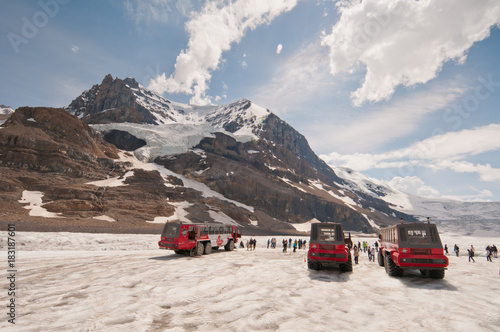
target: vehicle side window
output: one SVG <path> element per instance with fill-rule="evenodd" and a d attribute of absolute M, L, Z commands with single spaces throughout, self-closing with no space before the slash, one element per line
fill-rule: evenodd
<path fill-rule="evenodd" d="M 188 239 L 191 240 L 195 240 L 196 236 L 195 235 L 195 227 L 193 226 L 189 226 L 188 233 Z"/>

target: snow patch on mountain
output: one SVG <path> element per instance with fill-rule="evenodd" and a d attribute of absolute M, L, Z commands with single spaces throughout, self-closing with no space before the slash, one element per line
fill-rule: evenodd
<path fill-rule="evenodd" d="M 438 198 L 416 196 L 395 189 L 385 182 L 380 180 L 373 179 L 356 171 L 346 168 L 333 168 L 337 175 L 345 180 L 345 184 L 340 184 L 344 189 L 355 193 L 357 191 L 379 198 L 390 204 L 396 210 L 413 216 L 424 222 L 428 217 L 434 222 L 448 231 L 454 231 L 469 234 L 473 234 L 480 230 L 488 230 L 492 232 L 500 229 L 500 202 L 469 202 Z M 495 232 L 500 234 L 500 230 Z"/>
<path fill-rule="evenodd" d="M 47 202 L 43 203 L 42 200 L 44 193 L 39 191 L 30 191 L 24 190 L 21 199 L 17 201 L 22 204 L 30 204 L 23 208 L 30 210 L 29 214 L 30 216 L 50 218 L 65 218 L 59 215 L 62 213 L 54 213 L 47 211 L 48 210 L 42 206 L 51 202 Z"/>
<path fill-rule="evenodd" d="M 145 162 L 133 156 L 128 155 L 120 151 L 120 162 L 127 162 L 131 164 L 130 171 L 136 168 L 141 169 L 148 171 L 158 171 L 164 180 L 167 187 L 169 184 L 168 177 L 172 176 L 181 180 L 186 188 L 190 188 L 201 192 L 203 197 L 207 198 L 212 197 L 219 199 L 219 200 L 228 202 L 245 209 L 253 213 L 254 211 L 254 207 L 229 199 L 225 197 L 221 194 L 214 191 L 207 186 L 203 183 L 190 179 L 182 175 L 173 172 L 167 169 L 163 166 L 150 162 Z"/>
<path fill-rule="evenodd" d="M 6 106 L 2 104 L 0 104 L 0 115 L 9 115 L 13 113 L 14 111 L 10 106 Z"/>

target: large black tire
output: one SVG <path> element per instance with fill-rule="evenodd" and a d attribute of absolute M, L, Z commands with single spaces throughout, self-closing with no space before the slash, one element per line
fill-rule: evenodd
<path fill-rule="evenodd" d="M 436 279 L 443 279 L 445 275 L 445 270 L 443 269 L 438 269 L 436 270 L 430 270 L 429 273 L 429 277 Z"/>
<path fill-rule="evenodd" d="M 308 259 L 307 264 L 308 262 L 308 269 L 319 270 L 321 269 L 321 264 L 319 262 L 312 260 Z"/>
<path fill-rule="evenodd" d="M 386 270 L 389 275 L 389 276 L 398 277 L 403 275 L 403 270 L 396 265 L 392 259 L 389 254 L 385 256 L 385 258 Z"/>
<path fill-rule="evenodd" d="M 194 256 L 199 256 L 203 255 L 205 247 L 202 242 L 197 242 L 194 253 L 196 255 Z"/>
<path fill-rule="evenodd" d="M 226 251 L 230 251 L 234 250 L 235 244 L 234 246 L 234 242 L 233 240 L 229 240 L 227 244 L 224 247 L 224 248 Z"/>
<path fill-rule="evenodd" d="M 212 251 L 212 247 L 210 241 L 208 242 L 206 242 L 204 246 L 204 254 L 207 255 L 211 253 Z"/>
<path fill-rule="evenodd" d="M 378 265 L 383 267 L 384 265 L 384 258 L 382 252 L 382 250 L 379 250 L 378 255 L 377 253 Z"/>
<path fill-rule="evenodd" d="M 353 271 L 352 258 L 351 254 L 349 253 L 347 262 L 343 264 L 340 265 L 339 268 L 341 272 L 351 272 Z"/>

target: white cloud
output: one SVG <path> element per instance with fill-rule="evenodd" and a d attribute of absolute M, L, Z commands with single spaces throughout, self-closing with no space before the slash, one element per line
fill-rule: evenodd
<path fill-rule="evenodd" d="M 363 85 L 350 95 L 354 105 L 358 106 L 367 101 L 378 101 L 390 98 L 398 85 L 411 86 L 421 83 L 425 83 L 436 77 L 445 62 L 452 60 L 463 63 L 467 56 L 466 51 L 476 42 L 489 37 L 491 27 L 500 23 L 500 2 L 496 0 L 471 1 L 467 0 L 441 0 L 437 1 L 425 0 L 418 1 L 398 0 L 352 0 L 339 2 L 340 19 L 332 29 L 331 33 L 323 37 L 322 44 L 330 48 L 330 70 L 333 75 L 342 72 L 352 72 L 366 66 L 366 73 Z"/>
<path fill-rule="evenodd" d="M 282 44 L 278 44 L 276 51 L 276 55 L 277 54 L 279 55 L 281 52 L 283 48 Z"/>
<path fill-rule="evenodd" d="M 168 92 L 173 93 L 182 93 L 193 95 L 190 102 L 194 104 L 205 104 L 210 103 L 210 97 L 206 95 L 211 77 L 211 72 L 217 69 L 223 52 L 230 50 L 232 43 L 238 43 L 248 30 L 254 29 L 259 25 L 268 24 L 276 17 L 284 12 L 289 11 L 295 7 L 297 0 L 270 0 L 266 1 L 256 0 L 238 0 L 231 2 L 223 3 L 219 1 L 208 1 L 200 12 L 192 15 L 190 20 L 186 24 L 186 29 L 190 37 L 187 48 L 178 55 L 175 66 L 175 72 L 168 77 L 163 74 L 150 81 L 149 88 L 158 93 Z"/>
<path fill-rule="evenodd" d="M 404 148 L 380 154 L 357 154 L 344 155 L 334 152 L 320 157 L 333 166 L 341 166 L 350 168 L 360 171 L 365 171 L 371 169 L 382 169 L 386 168 L 413 169 L 417 167 L 423 167 L 435 170 L 450 170 L 461 173 L 477 173 L 481 180 L 487 182 L 500 182 L 500 169 L 493 167 L 489 164 L 472 164 L 464 159 L 468 157 L 484 153 L 500 150 L 500 124 L 491 124 L 491 125 L 465 130 L 437 135 Z"/>
<path fill-rule="evenodd" d="M 449 169 L 458 173 L 477 173 L 482 181 L 487 182 L 500 182 L 500 169 L 494 168 L 489 164 L 482 165 L 480 164 L 475 164 L 465 161 L 454 161 L 444 160 L 434 164 L 430 165 L 430 168 L 437 169 Z"/>
<path fill-rule="evenodd" d="M 295 54 L 285 59 L 284 63 L 274 71 L 272 81 L 258 89 L 251 98 L 258 104 L 264 105 L 275 113 L 280 114 L 284 113 L 290 108 L 319 99 L 323 95 L 330 95 L 336 80 L 328 73 L 328 61 L 323 48 L 317 43 L 312 43 L 302 48 Z"/>
<path fill-rule="evenodd" d="M 434 84 L 424 91 L 414 92 L 411 96 L 392 101 L 391 105 L 375 108 L 369 112 L 352 112 L 349 121 L 337 122 L 332 130 L 323 132 L 329 137 L 325 141 L 333 142 L 347 151 L 369 151 L 385 143 L 393 141 L 413 133 L 420 128 L 422 119 L 435 112 L 441 111 L 450 107 L 469 89 L 456 81 L 452 82 L 447 81 L 439 84 Z M 359 140 L 360 135 L 365 138 Z"/>
<path fill-rule="evenodd" d="M 408 193 L 426 197 L 435 197 L 439 196 L 439 191 L 429 186 L 425 185 L 424 181 L 419 178 L 415 176 L 407 176 L 405 177 L 395 177 L 389 181 L 390 186 L 398 190 Z"/>

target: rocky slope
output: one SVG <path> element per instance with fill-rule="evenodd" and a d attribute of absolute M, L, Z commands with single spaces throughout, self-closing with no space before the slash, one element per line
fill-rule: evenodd
<path fill-rule="evenodd" d="M 102 83 L 85 92 L 71 103 L 68 110 L 89 123 L 95 123 L 93 127 L 107 136 L 119 132 L 129 134 L 130 142 L 139 140 L 147 143 L 134 150 L 129 148 L 139 159 L 163 165 L 168 169 L 205 185 L 228 198 L 253 207 L 274 219 L 291 223 L 304 222 L 314 218 L 324 221 L 342 221 L 348 229 L 371 231 L 375 222 L 382 225 L 397 221 L 401 217 L 412 220 L 410 216 L 393 209 L 384 201 L 371 196 L 363 197 L 363 193 L 345 190 L 342 179 L 313 152 L 304 136 L 271 112 L 245 99 L 217 107 L 197 108 L 172 102 L 154 94 L 141 86 L 131 78 L 114 80 L 108 75 Z M 155 118 L 153 122 L 144 121 L 136 126 L 129 123 L 117 123 L 115 118 L 102 108 L 100 100 L 108 100 L 107 107 L 117 107 L 117 111 L 127 112 L 128 107 L 134 107 L 133 113 L 148 111 L 144 118 Z M 133 102 L 121 107 L 113 92 L 103 94 L 116 86 Z M 122 149 L 129 143 L 122 139 L 119 144 Z M 83 100 L 87 101 L 84 108 L 76 106 Z"/>
<path fill-rule="evenodd" d="M 42 108 L 19 108 L 0 130 L 0 162 L 3 220 L 17 220 L 27 229 L 104 231 L 115 232 L 158 232 L 165 220 L 201 222 L 214 221 L 240 225 L 247 233 L 294 233 L 293 225 L 314 219 L 341 222 L 347 230 L 371 232 L 378 226 L 397 222 L 402 217 L 412 221 L 411 216 L 397 210 L 377 197 L 352 188 L 313 152 L 305 137 L 268 110 L 244 99 L 222 106 L 197 107 L 172 102 L 145 89 L 132 78 L 123 80 L 107 75 L 101 83 L 82 93 L 65 110 Z M 27 210 L 25 195 L 39 195 L 39 208 Z"/>

